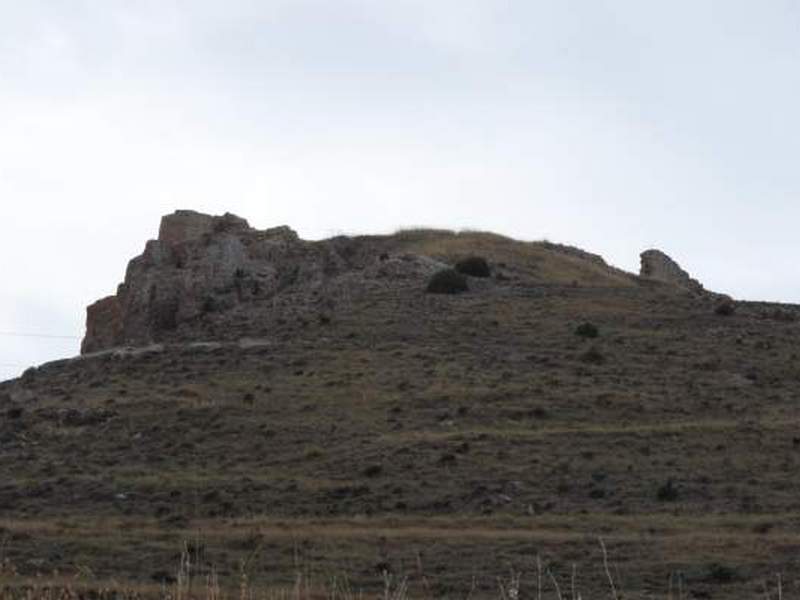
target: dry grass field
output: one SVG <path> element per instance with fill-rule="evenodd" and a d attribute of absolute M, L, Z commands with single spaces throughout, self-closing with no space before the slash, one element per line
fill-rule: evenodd
<path fill-rule="evenodd" d="M 739 302 L 733 316 L 716 315 L 711 300 L 631 276 L 549 243 L 526 244 L 483 233 L 409 231 L 362 241 L 376 252 L 425 254 L 449 262 L 474 253 L 488 258 L 494 272 L 491 279 L 470 279 L 470 292 L 453 296 L 425 294 L 425 281 L 338 279 L 313 301 L 292 288 L 263 304 L 215 315 L 164 338 L 162 346 L 124 357 L 111 354 L 46 365 L 0 387 L 0 556 L 6 593 L 18 598 L 49 581 L 84 593 L 126 589 L 142 595 L 240 595 L 243 578 L 252 597 L 297 597 L 299 576 L 309 597 L 364 597 L 537 598 L 540 560 L 545 598 L 572 598 L 573 572 L 583 598 L 613 598 L 599 543 L 603 539 L 619 598 L 778 598 L 778 574 L 783 597 L 800 597 L 800 364 L 796 307 Z M 196 592 L 178 591 L 181 556 L 191 561 Z M 587 321 L 597 327 L 597 338 L 575 333 Z"/>

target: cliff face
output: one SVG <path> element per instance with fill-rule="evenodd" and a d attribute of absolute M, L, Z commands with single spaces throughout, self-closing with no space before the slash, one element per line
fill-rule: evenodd
<path fill-rule="evenodd" d="M 116 295 L 102 299 L 87 309 L 87 333 L 82 345 L 82 354 L 127 344 L 144 344 L 158 339 L 159 335 L 210 312 L 220 311 L 260 298 L 267 298 L 286 286 L 299 282 L 312 283 L 341 268 L 344 263 L 329 246 L 321 246 L 300 240 L 295 232 L 286 227 L 259 231 L 251 228 L 245 220 L 230 214 L 214 217 L 190 211 L 179 211 L 162 219 L 158 239 L 147 242 L 144 253 L 129 262 L 124 282 L 118 287 Z"/>

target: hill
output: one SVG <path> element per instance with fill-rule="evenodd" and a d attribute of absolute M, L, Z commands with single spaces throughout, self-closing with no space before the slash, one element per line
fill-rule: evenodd
<path fill-rule="evenodd" d="M 489 233 L 416 230 L 389 235 L 302 241 L 288 227 L 258 232 L 235 216 L 213 217 L 182 211 L 164 218 L 160 233 L 131 264 L 116 294 L 89 307 L 83 356 L 42 366 L 0 386 L 0 535 L 3 551 L 23 576 L 53 570 L 89 572 L 96 581 L 127 581 L 151 591 L 174 574 L 184 540 L 200 568 L 215 566 L 224 582 L 235 585 L 244 562 L 250 581 L 262 588 L 291 583 L 298 566 L 322 577 L 348 572 L 354 587 L 380 588 L 382 571 L 411 577 L 413 593 L 427 589 L 437 597 L 462 597 L 492 594 L 511 567 L 531 573 L 536 555 L 567 583 L 576 562 L 585 596 L 607 591 L 597 538 L 605 540 L 620 586 L 630 593 L 665 592 L 671 572 L 682 572 L 693 597 L 735 598 L 763 594 L 763 579 L 797 571 L 800 544 L 795 473 L 799 465 L 797 306 L 738 302 L 707 291 L 659 251 L 644 253 L 642 276 L 621 272 L 590 253 L 556 244 L 519 242 Z M 491 277 L 467 277 L 468 291 L 452 295 L 425 292 L 432 275 L 471 256 L 487 259 Z"/>

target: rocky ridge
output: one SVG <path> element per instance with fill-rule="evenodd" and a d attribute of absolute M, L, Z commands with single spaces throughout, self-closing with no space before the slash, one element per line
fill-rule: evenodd
<path fill-rule="evenodd" d="M 338 237 L 320 241 L 301 240 L 296 232 L 285 226 L 261 230 L 253 229 L 245 219 L 231 214 L 212 216 L 182 209 L 162 218 L 157 239 L 148 241 L 142 254 L 131 260 L 115 295 L 99 300 L 87 308 L 86 334 L 82 346 L 82 355 L 122 346 L 145 346 L 170 336 L 189 340 L 216 339 L 224 325 L 200 335 L 183 335 L 221 315 L 235 315 L 239 321 L 266 324 L 271 317 L 280 320 L 306 306 L 318 312 L 331 309 L 337 300 L 370 286 L 422 288 L 426 279 L 459 256 L 443 251 L 443 246 L 463 248 L 462 256 L 474 249 L 496 250 L 497 280 L 512 286 L 530 283 L 554 283 L 562 276 L 572 284 L 580 281 L 594 285 L 637 285 L 636 277 L 607 265 L 601 257 L 575 248 L 546 242 L 527 244 L 488 234 L 458 234 L 423 230 L 399 233 L 393 236 Z M 662 251 L 650 250 L 642 254 L 641 278 L 661 282 L 698 294 L 706 291 Z M 507 264 L 503 257 L 521 248 L 535 252 L 528 265 Z M 268 315 L 267 307 L 276 308 Z"/>

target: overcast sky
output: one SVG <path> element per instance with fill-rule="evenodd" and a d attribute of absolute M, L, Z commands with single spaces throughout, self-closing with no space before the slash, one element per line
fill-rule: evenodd
<path fill-rule="evenodd" d="M 181 208 L 242 215 L 258 228 L 288 224 L 308 239 L 341 233 L 386 232 L 408 225 L 484 228 L 523 239 L 551 239 L 598 252 L 615 265 L 636 272 L 641 249 L 662 247 L 709 287 L 742 298 L 800 302 L 800 166 L 800 4 L 795 0 L 155 0 L 0 0 L 0 199 L 3 226 L 0 241 L 0 332 L 76 336 L 70 340 L 0 336 L 0 379 L 17 373 L 19 367 L 77 353 L 87 303 L 113 292 L 127 264 L 157 232 L 160 215 Z"/>

